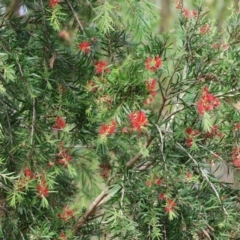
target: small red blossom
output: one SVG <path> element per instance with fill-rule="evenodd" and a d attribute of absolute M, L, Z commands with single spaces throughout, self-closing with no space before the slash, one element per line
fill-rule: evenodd
<path fill-rule="evenodd" d="M 209 92 L 207 87 L 204 87 L 202 94 L 200 98 L 196 103 L 198 111 L 200 115 L 204 115 L 205 112 L 212 111 L 214 109 L 218 108 L 220 106 L 220 102 L 218 98 Z"/>
<path fill-rule="evenodd" d="M 220 49 L 220 45 L 217 43 L 213 43 L 212 46 L 213 49 L 218 50 Z"/>
<path fill-rule="evenodd" d="M 168 199 L 166 203 L 165 211 L 168 213 L 171 212 L 175 211 L 174 210 L 174 209 L 177 205 L 175 201 L 171 199 Z"/>
<path fill-rule="evenodd" d="M 150 71 L 157 71 L 162 65 L 162 59 L 158 56 L 154 56 L 156 57 L 150 57 L 146 60 L 145 65 L 146 69 Z"/>
<path fill-rule="evenodd" d="M 90 42 L 86 41 L 87 42 L 83 42 L 79 44 L 79 50 L 85 53 L 86 54 L 88 54 L 90 51 L 91 46 Z"/>
<path fill-rule="evenodd" d="M 97 101 L 99 103 L 107 103 L 109 106 L 112 102 L 112 98 L 108 95 L 104 95 L 104 96 L 99 97 Z"/>
<path fill-rule="evenodd" d="M 63 146 L 63 142 L 62 141 L 59 145 L 60 151 L 57 155 L 58 158 L 60 158 L 58 161 L 58 163 L 64 166 L 65 167 L 69 166 L 68 165 L 72 160 L 72 159 L 71 155 L 68 154 L 67 149 L 66 150 Z"/>
<path fill-rule="evenodd" d="M 65 119 L 59 116 L 57 116 L 55 122 L 54 126 L 52 127 L 58 130 L 60 130 L 64 128 L 65 128 L 66 124 L 66 121 L 64 120 Z"/>
<path fill-rule="evenodd" d="M 24 173 L 25 177 L 30 178 L 28 179 L 32 179 L 34 177 L 33 173 L 30 168 L 26 168 L 25 170 L 24 168 Z"/>
<path fill-rule="evenodd" d="M 185 132 L 186 132 L 188 136 L 192 135 L 190 136 L 195 136 L 199 135 L 199 130 L 194 130 L 190 127 L 186 128 Z"/>
<path fill-rule="evenodd" d="M 116 131 L 117 124 L 115 120 L 113 120 L 108 124 L 104 124 L 100 127 L 99 131 L 99 135 L 104 135 L 108 136 L 114 134 Z"/>
<path fill-rule="evenodd" d="M 189 10 L 187 8 L 183 8 L 182 10 L 183 14 L 186 18 L 187 19 L 189 20 L 191 18 L 191 14 Z"/>
<path fill-rule="evenodd" d="M 240 123 L 236 123 L 234 126 L 234 131 L 238 131 L 240 128 Z"/>
<path fill-rule="evenodd" d="M 229 45 L 226 43 L 222 43 L 221 48 L 222 46 L 222 49 L 226 51 L 227 49 L 228 51 Z"/>
<path fill-rule="evenodd" d="M 158 178 L 157 180 L 156 178 L 155 184 L 157 185 L 161 185 L 162 183 L 162 179 Z"/>
<path fill-rule="evenodd" d="M 56 164 L 54 162 L 50 161 L 47 163 L 48 168 L 49 167 L 52 167 Z"/>
<path fill-rule="evenodd" d="M 195 10 L 194 9 L 191 13 L 191 14 L 195 19 L 198 15 L 198 12 Z"/>
<path fill-rule="evenodd" d="M 74 217 L 75 212 L 74 210 L 69 208 L 69 206 L 65 206 L 62 212 L 58 214 L 57 213 L 58 218 L 59 218 L 64 221 L 67 221 Z"/>
<path fill-rule="evenodd" d="M 60 0 L 49 0 L 49 7 L 51 7 L 52 8 L 57 6 L 60 2 Z"/>
<path fill-rule="evenodd" d="M 60 235 L 60 239 L 63 240 L 67 240 L 67 238 L 66 234 L 62 232 Z"/>
<path fill-rule="evenodd" d="M 148 98 L 144 100 L 144 104 L 145 106 L 151 104 L 153 102 L 154 98 L 153 96 L 149 96 Z"/>
<path fill-rule="evenodd" d="M 46 185 L 46 182 L 44 181 L 42 181 L 41 184 L 37 185 L 36 189 L 37 189 L 39 199 L 40 198 L 47 197 L 49 195 L 49 191 Z"/>
<path fill-rule="evenodd" d="M 156 88 L 157 80 L 155 79 L 150 79 L 146 81 L 146 87 L 150 94 L 150 95 L 154 97 L 156 94 L 157 93 Z"/>
<path fill-rule="evenodd" d="M 164 200 L 166 197 L 164 193 L 160 193 L 158 197 L 159 197 L 160 200 Z"/>
<path fill-rule="evenodd" d="M 205 138 L 213 138 L 215 136 L 222 137 L 222 133 L 220 132 L 219 131 L 218 126 L 214 125 L 214 127 L 213 125 L 209 132 L 205 133 Z"/>
<path fill-rule="evenodd" d="M 187 180 L 189 180 L 192 176 L 193 175 L 189 172 L 187 172 L 186 175 Z"/>
<path fill-rule="evenodd" d="M 223 195 L 221 198 L 223 201 L 227 199 L 227 196 Z"/>
<path fill-rule="evenodd" d="M 175 5 L 176 9 L 182 9 L 183 5 L 182 7 L 182 2 L 178 0 L 176 2 L 175 0 Z"/>
<path fill-rule="evenodd" d="M 92 92 L 94 92 L 99 88 L 95 85 L 97 84 L 93 81 L 88 81 L 86 85 L 86 87 L 87 91 Z"/>
<path fill-rule="evenodd" d="M 189 147 L 192 147 L 193 143 L 194 142 L 192 138 L 188 138 L 186 141 L 186 145 Z"/>
<path fill-rule="evenodd" d="M 133 130 L 137 131 L 141 131 L 144 126 L 147 126 L 148 122 L 148 120 L 144 112 L 140 111 L 139 111 L 135 113 L 130 113 L 129 116 L 132 126 Z"/>
<path fill-rule="evenodd" d="M 61 39 L 68 41 L 70 41 L 72 37 L 72 33 L 69 31 L 65 30 L 61 30 L 58 34 Z"/>
<path fill-rule="evenodd" d="M 96 61 L 94 64 L 95 68 L 95 72 L 98 74 L 108 73 L 109 72 L 108 63 L 104 61 Z"/>
<path fill-rule="evenodd" d="M 147 187 L 151 187 L 152 184 L 151 181 L 146 181 L 146 183 L 145 183 Z"/>
<path fill-rule="evenodd" d="M 240 168 L 240 147 L 235 147 L 232 152 L 232 157 L 234 166 L 237 166 L 235 167 Z"/>
<path fill-rule="evenodd" d="M 130 129 L 126 127 L 124 127 L 121 131 L 122 133 L 126 133 L 130 132 Z"/>
<path fill-rule="evenodd" d="M 104 178 L 105 179 L 107 179 L 108 178 L 110 173 L 111 167 L 109 163 L 104 163 L 106 164 L 101 164 L 99 165 L 100 171 L 100 176 Z"/>
<path fill-rule="evenodd" d="M 203 25 L 200 29 L 200 34 L 205 34 L 210 32 L 210 26 L 207 24 Z"/>
<path fill-rule="evenodd" d="M 194 140 L 196 137 L 197 136 L 199 135 L 199 130 L 194 130 L 190 127 L 188 127 L 188 129 L 187 127 L 185 131 L 187 135 L 186 145 L 189 147 L 192 147 Z"/>

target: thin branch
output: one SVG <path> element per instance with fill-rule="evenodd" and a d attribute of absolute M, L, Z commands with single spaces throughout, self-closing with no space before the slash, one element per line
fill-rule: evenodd
<path fill-rule="evenodd" d="M 176 115 L 175 114 L 171 114 L 170 120 L 167 125 L 166 128 L 166 130 L 167 132 L 170 127 Z M 187 65 L 185 65 L 183 70 L 183 74 L 182 79 L 185 80 L 187 75 L 188 69 Z M 175 113 L 180 109 L 178 109 L 180 104 L 179 101 L 180 100 L 178 100 L 174 108 L 173 112 Z M 185 91 L 179 95 L 179 98 L 182 99 L 185 93 L 186 93 Z"/>
<path fill-rule="evenodd" d="M 107 188 L 103 190 L 95 199 L 84 214 L 77 222 L 74 226 L 73 229 L 73 233 L 76 233 L 82 226 L 87 220 L 89 216 L 97 207 L 102 200 L 107 196 L 107 193 L 109 189 Z"/>
<path fill-rule="evenodd" d="M 69 0 L 66 0 L 67 3 L 75 18 L 81 30 L 84 34 L 85 36 L 86 34 L 80 20 L 79 19 L 72 5 Z"/>
<path fill-rule="evenodd" d="M 159 133 L 160 139 L 160 151 L 164 162 L 165 170 L 167 171 L 166 157 L 164 153 L 164 138 L 162 133 L 161 130 L 157 124 L 155 124 L 156 127 Z"/>
<path fill-rule="evenodd" d="M 96 11 L 88 0 L 86 0 L 87 4 L 96 15 L 98 14 L 97 11 Z"/>
<path fill-rule="evenodd" d="M 228 214 L 225 208 L 222 204 L 222 202 L 218 193 L 215 187 L 209 179 L 208 175 L 205 172 L 199 165 L 198 163 L 188 151 L 178 143 L 176 143 L 189 157 L 199 169 L 201 171 L 202 175 L 206 180 L 214 192 L 219 202 L 220 203 L 225 214 L 228 215 Z"/>
<path fill-rule="evenodd" d="M 35 102 L 35 98 L 33 98 L 33 106 L 32 119 L 31 134 L 31 147 L 33 144 L 33 140 L 35 127 L 36 117 Z"/>
<path fill-rule="evenodd" d="M 131 168 L 138 159 L 139 161 L 139 157 L 140 159 L 142 155 L 140 152 L 137 154 L 131 159 L 126 163 L 126 167 L 129 168 Z M 146 143 L 146 147 L 147 149 L 152 142 L 154 138 L 155 137 L 150 137 L 148 140 L 147 145 Z"/>

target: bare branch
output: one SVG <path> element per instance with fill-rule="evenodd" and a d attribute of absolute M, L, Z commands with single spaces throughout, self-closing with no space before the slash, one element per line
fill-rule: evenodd
<path fill-rule="evenodd" d="M 89 216 L 97 207 L 102 200 L 107 196 L 107 193 L 109 189 L 107 188 L 103 190 L 95 199 L 84 214 L 77 222 L 74 226 L 73 229 L 73 233 L 76 233 L 82 226 L 87 220 Z"/>

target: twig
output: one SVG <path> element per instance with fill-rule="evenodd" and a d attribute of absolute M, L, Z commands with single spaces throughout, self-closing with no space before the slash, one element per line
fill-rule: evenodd
<path fill-rule="evenodd" d="M 33 139 L 35 126 L 36 118 L 35 102 L 35 98 L 33 98 L 33 108 L 32 119 L 31 134 L 31 147 L 33 144 Z"/>
<path fill-rule="evenodd" d="M 98 14 L 97 11 L 96 11 L 88 0 L 86 0 L 87 4 L 92 10 L 95 14 Z"/>
<path fill-rule="evenodd" d="M 178 146 L 185 152 L 194 163 L 199 169 L 201 172 L 203 176 L 206 180 L 214 192 L 215 194 L 218 199 L 219 203 L 220 203 L 225 214 L 228 215 L 228 214 L 225 208 L 222 204 L 222 202 L 218 193 L 216 189 L 212 183 L 209 179 L 207 175 L 204 170 L 200 167 L 199 166 L 198 162 L 193 158 L 191 154 L 189 154 L 189 152 L 182 147 L 179 143 L 176 143 L 177 145 Z"/>
<path fill-rule="evenodd" d="M 74 226 L 73 229 L 73 233 L 76 233 L 82 226 L 87 220 L 89 216 L 94 211 L 98 205 L 102 200 L 105 196 L 106 198 L 107 193 L 109 189 L 107 188 L 103 190 L 95 199 L 84 214 L 77 222 Z"/>
<path fill-rule="evenodd" d="M 166 157 L 164 153 L 164 138 L 162 133 L 161 130 L 157 124 L 155 124 L 156 127 L 159 133 L 160 139 L 160 151 L 164 162 L 165 170 L 167 171 Z"/>
<path fill-rule="evenodd" d="M 137 154 L 131 159 L 126 163 L 126 167 L 129 168 L 131 168 L 138 159 L 141 158 L 142 154 L 140 153 Z M 148 140 L 147 145 L 146 143 L 146 148 L 148 148 L 152 141 L 153 141 L 154 137 L 150 137 Z"/>
<path fill-rule="evenodd" d="M 84 34 L 85 36 L 86 34 L 82 25 L 75 11 L 74 10 L 74 9 L 69 0 L 66 0 L 67 3 L 75 18 L 81 30 Z"/>
<path fill-rule="evenodd" d="M 167 132 L 170 127 L 176 115 L 174 114 L 172 114 L 170 118 L 170 121 L 168 123 L 166 127 L 166 130 Z M 185 80 L 187 75 L 188 69 L 187 65 L 185 65 L 183 70 L 183 74 L 182 79 Z M 179 101 L 180 100 L 178 100 L 173 111 L 175 113 L 180 109 L 178 109 L 180 104 Z M 185 93 L 186 92 L 182 92 L 179 96 L 180 99 L 182 99 Z"/>

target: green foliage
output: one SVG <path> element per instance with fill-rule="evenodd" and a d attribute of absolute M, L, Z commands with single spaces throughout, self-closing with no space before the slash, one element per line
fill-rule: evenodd
<path fill-rule="evenodd" d="M 6 13 L 0 17 L 0 103 L 0 206 L 0 238 L 5 239 L 88 239 L 94 237 L 109 239 L 171 239 L 238 239 L 240 234 L 239 193 L 237 175 L 235 182 L 223 181 L 223 176 L 234 173 L 240 165 L 239 140 L 239 54 L 239 14 L 233 14 L 229 17 L 224 41 L 220 38 L 214 23 L 208 20 L 204 6 L 200 5 L 189 16 L 185 5 L 178 8 L 179 24 L 176 31 L 160 35 L 151 33 L 156 17 L 150 1 L 66 1 L 48 3 L 44 1 L 39 4 L 31 1 L 27 2 L 28 16 L 16 17 Z M 177 43 L 175 49 L 172 39 Z"/>

